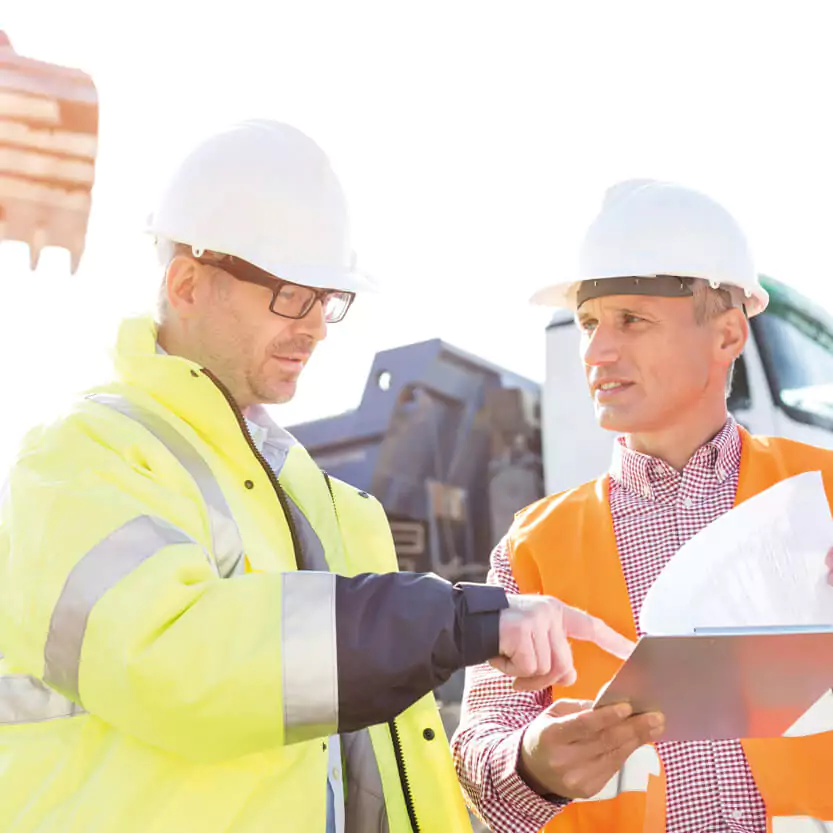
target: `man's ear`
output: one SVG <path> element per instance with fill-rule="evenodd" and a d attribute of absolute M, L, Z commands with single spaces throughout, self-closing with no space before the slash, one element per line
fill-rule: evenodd
<path fill-rule="evenodd" d="M 742 354 L 749 337 L 749 326 L 748 321 L 742 310 L 734 308 L 723 313 L 715 319 L 716 335 L 716 349 L 720 363 L 728 366 Z"/>
<path fill-rule="evenodd" d="M 168 265 L 165 278 L 167 299 L 171 308 L 175 310 L 180 318 L 190 317 L 197 303 L 205 276 L 205 271 L 200 263 L 189 257 L 180 255 L 173 258 Z"/>

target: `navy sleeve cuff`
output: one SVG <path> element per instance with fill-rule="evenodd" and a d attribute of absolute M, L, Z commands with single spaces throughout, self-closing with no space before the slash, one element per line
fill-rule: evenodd
<path fill-rule="evenodd" d="M 498 586 L 460 583 L 454 586 L 455 603 L 458 608 L 458 618 L 462 658 L 465 666 L 478 665 L 499 655 L 499 629 L 500 611 L 508 607 L 508 602 L 504 589 Z"/>

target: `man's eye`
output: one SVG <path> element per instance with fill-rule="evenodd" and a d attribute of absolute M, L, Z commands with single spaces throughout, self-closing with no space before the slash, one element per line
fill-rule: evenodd
<path fill-rule="evenodd" d="M 579 323 L 580 329 L 585 332 L 591 332 L 596 326 L 596 322 L 592 320 L 584 320 Z"/>
<path fill-rule="evenodd" d="M 624 317 L 624 322 L 627 324 L 632 324 L 640 322 L 644 320 L 638 316 L 631 314 L 626 314 Z"/>

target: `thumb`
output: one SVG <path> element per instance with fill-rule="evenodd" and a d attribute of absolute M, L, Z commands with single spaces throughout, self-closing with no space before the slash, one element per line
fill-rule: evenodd
<path fill-rule="evenodd" d="M 565 698 L 554 701 L 544 712 L 553 717 L 563 717 L 592 709 L 593 705 L 593 701 Z"/>

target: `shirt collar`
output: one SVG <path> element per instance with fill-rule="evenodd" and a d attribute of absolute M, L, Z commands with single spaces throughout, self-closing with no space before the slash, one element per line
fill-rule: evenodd
<path fill-rule="evenodd" d="M 244 417 L 254 443 L 261 453 L 267 445 L 279 451 L 286 451 L 298 441 L 291 433 L 274 422 L 263 405 L 255 405 L 250 407 Z"/>
<path fill-rule="evenodd" d="M 629 491 L 646 498 L 654 498 L 656 486 L 662 481 L 678 480 L 681 475 L 665 462 L 627 447 L 625 437 L 619 437 L 614 444 L 613 455 L 609 475 Z M 741 453 L 741 440 L 736 421 L 730 416 L 722 428 L 715 436 L 696 451 L 686 466 L 686 470 L 693 468 L 711 474 L 717 483 L 722 483 L 739 469 Z"/>
<path fill-rule="evenodd" d="M 258 451 L 263 452 L 263 447 L 266 441 L 269 429 L 256 423 L 246 416 L 244 418 L 253 442 Z"/>

